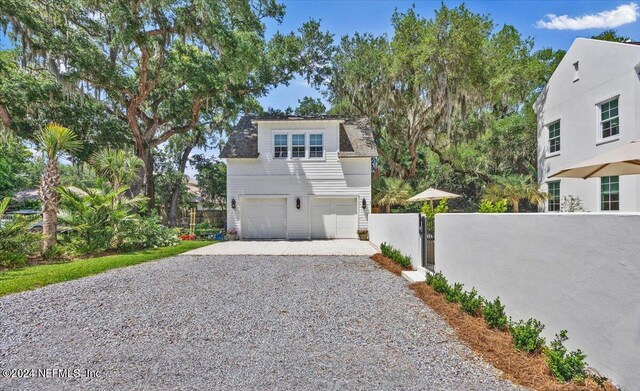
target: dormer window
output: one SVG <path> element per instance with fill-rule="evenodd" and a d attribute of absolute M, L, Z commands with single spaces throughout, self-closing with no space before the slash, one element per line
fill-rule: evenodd
<path fill-rule="evenodd" d="M 275 134 L 274 137 L 274 158 L 288 158 L 288 151 L 287 134 Z"/>
<path fill-rule="evenodd" d="M 304 158 L 305 156 L 305 134 L 293 134 L 292 137 L 292 152 L 291 154 L 292 158 Z"/>
<path fill-rule="evenodd" d="M 310 134 L 310 143 L 309 152 L 310 150 L 309 157 L 312 158 L 323 158 L 323 134 Z"/>

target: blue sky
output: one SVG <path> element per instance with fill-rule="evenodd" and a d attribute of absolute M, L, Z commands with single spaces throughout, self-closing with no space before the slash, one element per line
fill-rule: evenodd
<path fill-rule="evenodd" d="M 472 12 L 489 15 L 498 29 L 506 23 L 515 26 L 522 35 L 534 38 L 536 50 L 547 47 L 558 49 L 567 49 L 576 37 L 589 37 L 607 29 L 606 27 L 590 27 L 595 25 L 609 26 L 636 20 L 613 28 L 619 33 L 640 41 L 640 23 L 637 9 L 631 1 L 541 1 L 531 0 L 525 1 L 488 0 L 484 1 L 467 1 L 466 5 Z M 286 5 L 286 15 L 282 24 L 268 23 L 269 32 L 279 31 L 287 32 L 295 29 L 310 18 L 320 19 L 322 28 L 335 34 L 336 39 L 344 35 L 350 35 L 356 32 L 369 32 L 375 34 L 393 34 L 390 19 L 395 9 L 403 12 L 414 5 L 420 15 L 430 19 L 434 14 L 434 10 L 440 7 L 441 1 L 388 1 L 342 0 L 295 0 L 282 2 Z M 289 106 L 295 108 L 299 99 L 305 96 L 321 97 L 319 93 L 305 84 L 302 80 L 295 80 L 288 86 L 279 87 L 260 100 L 263 106 L 283 109 Z M 538 21 L 555 22 L 554 27 L 581 28 L 578 30 L 563 30 L 538 27 Z M 450 7 L 459 5 L 462 1 L 444 1 Z M 550 14 L 556 15 L 555 20 L 546 16 Z M 609 14 L 597 15 L 608 11 L 615 11 Z M 615 12 L 618 7 L 623 8 Z"/>

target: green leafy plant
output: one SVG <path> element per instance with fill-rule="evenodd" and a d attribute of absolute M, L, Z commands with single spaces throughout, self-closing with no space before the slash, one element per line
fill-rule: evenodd
<path fill-rule="evenodd" d="M 468 292 L 464 292 L 459 298 L 460 308 L 465 312 L 473 316 L 478 316 L 480 313 L 484 299 L 478 295 L 476 289 L 472 287 L 472 290 Z"/>
<path fill-rule="evenodd" d="M 500 301 L 498 296 L 493 302 L 486 301 L 483 308 L 483 316 L 486 322 L 489 327 L 494 328 L 501 330 L 505 329 L 508 323 L 508 320 L 505 311 L 505 307 Z"/>
<path fill-rule="evenodd" d="M 46 262 L 51 263 L 55 263 L 64 261 L 68 260 L 66 249 L 61 245 L 57 243 L 49 248 L 42 252 L 42 257 Z"/>
<path fill-rule="evenodd" d="M 510 322 L 509 329 L 511 333 L 514 345 L 517 350 L 529 352 L 539 352 L 543 347 L 545 343 L 545 339 L 540 336 L 545 327 L 540 321 L 531 318 L 526 321 L 521 320 L 516 323 Z"/>
<path fill-rule="evenodd" d="M 121 249 L 130 250 L 175 246 L 179 244 L 180 240 L 174 229 L 166 227 L 160 224 L 160 218 L 156 215 L 152 215 L 147 217 L 140 217 L 136 219 L 132 219 L 128 221 L 123 225 L 121 234 L 122 240 L 118 247 Z"/>
<path fill-rule="evenodd" d="M 507 209 L 507 203 L 506 199 L 499 200 L 495 202 L 495 203 L 487 199 L 482 199 L 479 209 L 479 213 L 506 213 Z"/>
<path fill-rule="evenodd" d="M 394 248 L 386 243 L 382 243 L 380 247 L 382 254 L 396 263 L 406 268 L 411 266 L 411 257 L 404 255 L 398 250 Z"/>
<path fill-rule="evenodd" d="M 7 267 L 19 267 L 25 265 L 29 256 L 38 252 L 42 236 L 40 234 L 30 231 L 29 228 L 36 219 L 22 216 L 13 216 L 9 218 L 5 214 L 11 198 L 7 197 L 0 201 L 0 266 Z"/>
<path fill-rule="evenodd" d="M 454 303 L 456 303 L 460 301 L 460 299 L 464 292 L 463 289 L 464 285 L 460 283 L 455 283 L 445 294 L 445 298 L 447 302 Z"/>
<path fill-rule="evenodd" d="M 583 381 L 587 375 L 585 371 L 587 364 L 585 360 L 586 356 L 580 349 L 569 353 L 563 343 L 568 340 L 567 331 L 563 330 L 556 334 L 555 339 L 551 342 L 551 346 L 545 349 L 546 361 L 548 366 L 558 380 L 562 382 L 579 381 Z"/>
<path fill-rule="evenodd" d="M 440 272 L 433 274 L 428 274 L 426 282 L 438 293 L 446 294 L 450 289 L 450 287 L 445 276 Z"/>

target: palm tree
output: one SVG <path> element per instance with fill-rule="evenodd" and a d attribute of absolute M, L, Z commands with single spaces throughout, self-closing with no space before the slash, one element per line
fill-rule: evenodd
<path fill-rule="evenodd" d="M 373 187 L 374 192 L 373 201 L 374 204 L 382 208 L 384 212 L 389 213 L 392 206 L 401 205 L 405 205 L 407 199 L 411 197 L 412 189 L 410 185 L 400 178 L 390 178 L 382 177 L 377 180 Z"/>
<path fill-rule="evenodd" d="M 485 193 L 485 197 L 490 201 L 495 202 L 506 199 L 512 207 L 513 213 L 518 213 L 520 201 L 525 199 L 532 203 L 536 204 L 544 202 L 547 198 L 547 194 L 539 190 L 538 184 L 533 181 L 529 176 L 521 175 L 508 175 L 510 176 L 497 177 L 494 183 L 488 186 Z"/>
<path fill-rule="evenodd" d="M 89 162 L 96 172 L 104 177 L 109 183 L 114 190 L 129 185 L 138 178 L 140 170 L 144 167 L 144 162 L 131 151 L 127 150 L 115 149 L 108 148 L 95 153 L 90 157 Z"/>
<path fill-rule="evenodd" d="M 60 185 L 60 176 L 58 162 L 59 157 L 65 152 L 72 153 L 80 149 L 82 144 L 73 131 L 60 125 L 54 124 L 49 124 L 37 135 L 37 140 L 41 148 L 45 155 L 47 162 L 42 175 L 39 193 L 41 200 L 43 213 L 42 217 L 43 223 L 43 251 L 45 251 L 55 244 L 57 240 L 57 213 L 60 197 L 58 193 L 58 189 Z"/>

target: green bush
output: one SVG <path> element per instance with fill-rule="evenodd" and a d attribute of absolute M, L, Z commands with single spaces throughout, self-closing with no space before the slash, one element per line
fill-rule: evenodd
<path fill-rule="evenodd" d="M 586 356 L 580 349 L 571 352 L 567 352 L 567 348 L 563 345 L 568 339 L 566 330 L 562 330 L 559 334 L 556 334 L 554 341 L 551 342 L 551 347 L 545 349 L 546 361 L 548 366 L 558 380 L 562 382 L 579 381 L 583 381 L 586 376 L 585 370 L 587 365 L 585 360 Z"/>
<path fill-rule="evenodd" d="M 11 198 L 7 197 L 0 201 L 0 266 L 5 267 L 19 267 L 25 265 L 29 256 L 39 251 L 42 237 L 39 233 L 32 232 L 28 229 L 35 220 L 34 218 L 19 216 L 12 216 L 12 218 L 6 218 L 5 213 Z"/>
<path fill-rule="evenodd" d="M 504 330 L 508 323 L 507 317 L 505 313 L 505 307 L 500 301 L 499 296 L 492 302 L 486 301 L 483 310 L 483 316 L 486 322 L 489 327 L 494 328 L 501 330 Z"/>
<path fill-rule="evenodd" d="M 404 255 L 398 250 L 394 248 L 386 243 L 382 243 L 380 247 L 382 254 L 396 263 L 406 268 L 411 267 L 411 257 Z"/>
<path fill-rule="evenodd" d="M 64 246 L 59 244 L 55 244 L 43 252 L 42 255 L 43 260 L 52 263 L 54 263 L 68 260 L 67 259 L 67 252 Z"/>
<path fill-rule="evenodd" d="M 541 333 L 545 327 L 541 322 L 532 318 L 525 321 L 521 320 L 516 323 L 510 322 L 509 329 L 512 335 L 514 346 L 517 350 L 529 352 L 537 352 L 541 350 L 545 343 L 545 339 L 540 336 Z"/>
<path fill-rule="evenodd" d="M 427 281 L 426 279 L 427 284 L 431 286 L 435 291 L 439 293 L 445 294 L 450 291 L 450 287 L 445 276 L 440 272 L 439 272 L 432 275 L 430 274 L 427 275 Z"/>
<path fill-rule="evenodd" d="M 484 301 L 482 297 L 478 295 L 476 289 L 472 288 L 471 292 L 465 292 L 460 296 L 459 301 L 461 309 L 465 312 L 473 316 L 478 316 L 481 310 L 483 301 Z"/>
<path fill-rule="evenodd" d="M 455 303 L 459 302 L 464 292 L 463 289 L 464 285 L 460 283 L 455 283 L 445 294 L 445 298 L 447 302 L 451 303 Z"/>
<path fill-rule="evenodd" d="M 175 230 L 164 226 L 160 224 L 160 219 L 156 214 L 148 217 L 143 217 L 129 221 L 124 226 L 122 232 L 122 241 L 119 246 L 120 249 L 132 250 L 139 249 L 173 246 L 177 245 L 179 241 L 178 235 L 176 235 Z"/>
<path fill-rule="evenodd" d="M 484 198 L 481 202 L 479 209 L 479 213 L 507 213 L 507 200 L 504 199 L 496 202 L 495 203 Z"/>

